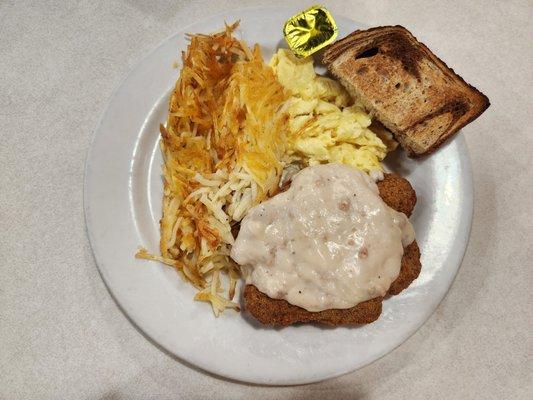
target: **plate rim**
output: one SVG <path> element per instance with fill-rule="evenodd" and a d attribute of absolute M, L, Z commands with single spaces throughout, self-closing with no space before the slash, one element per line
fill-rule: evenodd
<path fill-rule="evenodd" d="M 212 376 L 221 378 L 236 382 L 240 382 L 271 386 L 299 385 L 317 382 L 347 374 L 374 363 L 393 351 L 406 341 L 425 324 L 447 295 L 454 281 L 461 266 L 469 243 L 472 225 L 475 196 L 473 182 L 473 173 L 468 148 L 461 130 L 452 140 L 459 141 L 463 151 L 459 153 L 464 169 L 465 186 L 470 193 L 470 201 L 465 202 L 462 213 L 467 216 L 467 220 L 462 222 L 466 227 L 464 232 L 465 238 L 463 248 L 456 252 L 457 265 L 443 295 L 426 317 L 416 324 L 400 341 L 371 361 L 360 366 L 344 369 L 328 375 L 313 378 L 288 380 L 281 383 L 265 381 L 257 381 L 241 379 L 230 374 L 209 370 L 207 366 L 201 365 L 188 360 L 168 349 L 148 333 L 120 301 L 119 296 L 115 294 L 103 269 L 103 261 L 99 255 L 95 245 L 96 241 L 93 235 L 94 231 L 91 227 L 91 214 L 89 202 L 91 165 L 96 140 L 104 122 L 110 111 L 112 104 L 128 80 L 151 55 L 155 53 L 168 42 L 184 32 L 190 27 L 198 24 L 205 23 L 212 19 L 230 14 L 237 14 L 247 11 L 273 10 L 280 12 L 292 10 L 292 7 L 257 7 L 252 6 L 228 10 L 203 17 L 192 22 L 178 31 L 173 32 L 144 54 L 126 71 L 106 102 L 96 125 L 92 132 L 90 143 L 86 155 L 84 168 L 83 191 L 83 204 L 85 227 L 93 258 L 100 276 L 113 300 L 130 323 L 153 345 L 184 365 Z M 367 25 L 342 16 L 362 26 Z"/>

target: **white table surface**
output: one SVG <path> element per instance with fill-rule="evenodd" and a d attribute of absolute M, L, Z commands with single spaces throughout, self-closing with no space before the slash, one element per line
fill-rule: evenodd
<path fill-rule="evenodd" d="M 403 24 L 467 80 L 487 94 L 493 104 L 481 118 L 464 129 L 473 164 L 476 200 L 471 238 L 463 264 L 448 295 L 428 322 L 402 346 L 378 361 L 354 373 L 318 384 L 295 387 L 255 387 L 215 378 L 173 359 L 142 336 L 119 310 L 105 288 L 94 263 L 85 230 L 82 202 L 84 164 L 92 133 L 110 95 L 134 64 L 166 37 L 192 21 L 233 7 L 267 5 L 259 1 L 148 1 L 33 2 L 1 0 L 0 4 L 0 399 L 157 399 L 198 398 L 250 399 L 533 399 L 533 222 L 530 214 L 533 201 L 533 128 L 533 38 L 531 1 L 480 2 L 412 1 L 332 1 L 327 3 L 334 14 L 345 15 L 370 25 Z M 313 2 L 268 1 L 300 10 Z"/>

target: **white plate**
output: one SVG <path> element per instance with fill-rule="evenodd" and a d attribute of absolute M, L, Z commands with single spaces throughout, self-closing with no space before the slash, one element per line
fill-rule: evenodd
<path fill-rule="evenodd" d="M 171 67 L 186 45 L 185 32 L 215 32 L 227 21 L 242 20 L 238 33 L 249 43 L 260 43 L 267 59 L 282 44 L 281 28 L 285 20 L 299 10 L 269 8 L 231 11 L 189 26 L 165 41 L 134 68 L 114 94 L 96 131 L 86 164 L 85 189 L 85 210 L 87 227 L 95 258 L 103 278 L 118 304 L 136 325 L 158 344 L 181 359 L 215 374 L 242 381 L 263 384 L 300 384 L 318 381 L 353 371 L 385 355 L 404 341 L 423 324 L 446 294 L 460 265 L 467 243 L 471 224 L 473 201 L 471 170 L 464 138 L 459 135 L 435 154 L 421 162 L 408 159 L 401 153 L 388 163 L 390 168 L 400 173 L 411 181 L 418 195 L 418 203 L 412 218 L 422 254 L 422 271 L 420 277 L 400 295 L 384 301 L 382 316 L 374 323 L 360 327 L 330 329 L 309 325 L 287 328 L 280 330 L 263 328 L 241 314 L 228 311 L 216 320 L 207 304 L 193 301 L 194 290 L 170 268 L 155 263 L 135 259 L 134 254 L 139 244 L 155 252 L 158 248 L 158 223 L 161 213 L 161 158 L 158 147 L 158 125 L 166 119 L 167 100 L 179 72 Z M 341 37 L 362 25 L 336 14 Z"/>

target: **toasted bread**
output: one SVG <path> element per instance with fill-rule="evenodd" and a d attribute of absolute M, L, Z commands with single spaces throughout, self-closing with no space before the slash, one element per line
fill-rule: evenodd
<path fill-rule="evenodd" d="M 289 303 L 282 299 L 273 299 L 260 291 L 254 285 L 246 285 L 243 294 L 246 311 L 263 324 L 277 326 L 285 326 L 297 323 L 320 323 L 334 326 L 343 325 L 366 324 L 375 321 L 381 315 L 383 298 L 379 297 L 360 303 L 353 307 L 346 309 L 331 309 L 318 312 L 311 312 Z M 416 203 L 416 194 L 408 181 L 396 174 L 385 174 L 385 179 L 377 183 L 380 194 L 386 204 L 400 212 L 410 215 Z M 416 241 L 414 241 L 405 248 L 398 277 L 392 283 L 387 294 L 396 295 L 409 286 L 412 281 L 417 278 L 421 270 L 420 251 Z"/>
<path fill-rule="evenodd" d="M 392 132 L 403 148 L 413 157 L 425 155 L 432 152 L 464 126 L 478 117 L 490 104 L 486 96 L 465 81 L 421 43 L 406 29 L 400 26 L 388 26 L 356 31 L 332 45 L 324 52 L 323 61 L 329 70 L 343 85 L 355 99 L 360 100 L 370 113 Z"/>

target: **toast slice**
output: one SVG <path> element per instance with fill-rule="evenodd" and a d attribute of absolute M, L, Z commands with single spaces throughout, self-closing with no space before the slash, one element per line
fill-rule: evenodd
<path fill-rule="evenodd" d="M 356 31 L 330 46 L 323 55 L 323 62 L 331 73 L 338 79 L 354 98 L 361 101 L 373 117 L 394 133 L 395 137 L 410 156 L 415 157 L 431 153 L 460 129 L 483 113 L 490 104 L 488 98 L 475 88 L 467 83 L 402 26 L 387 26 Z"/>

